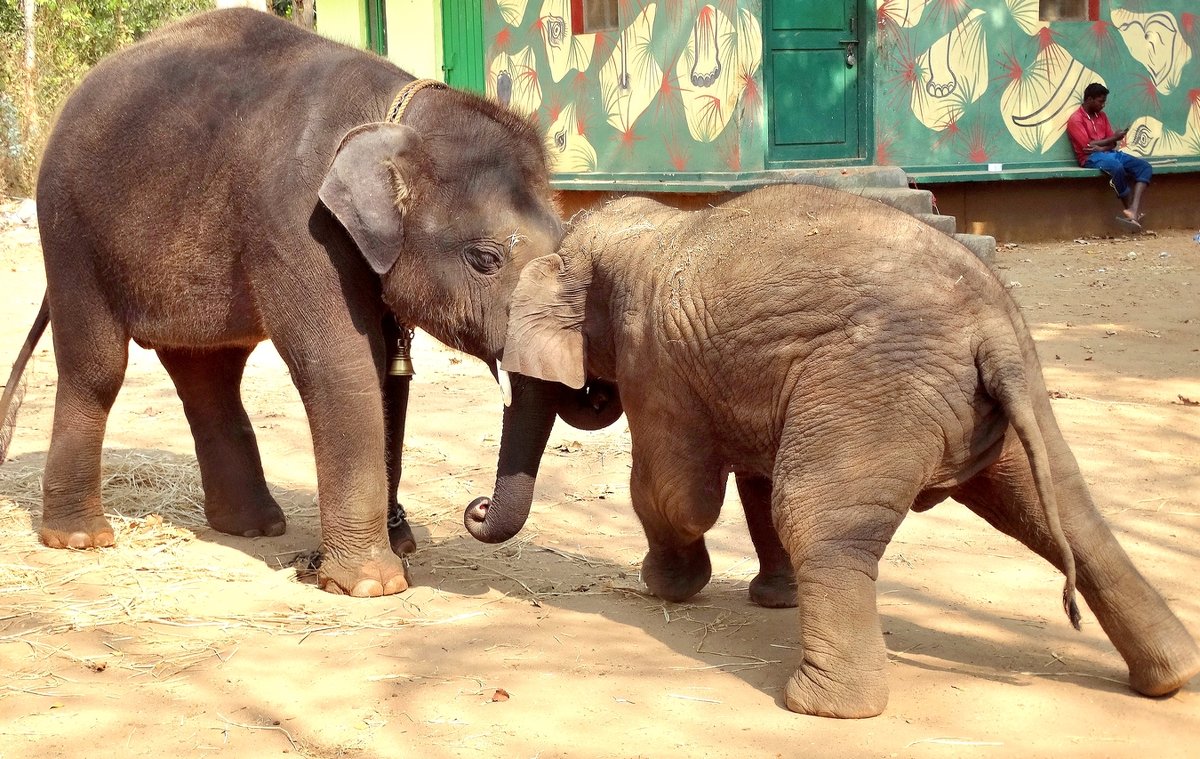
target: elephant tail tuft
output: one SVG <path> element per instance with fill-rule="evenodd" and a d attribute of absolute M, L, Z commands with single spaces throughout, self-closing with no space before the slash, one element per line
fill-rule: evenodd
<path fill-rule="evenodd" d="M 988 393 L 1000 404 L 1026 452 L 1049 532 L 1060 552 L 1066 579 L 1062 595 L 1064 610 L 1074 628 L 1079 631 L 1081 618 L 1076 598 L 1076 567 L 1074 554 L 1062 528 L 1048 453 L 1031 394 L 1029 382 L 1029 367 L 1013 332 L 1009 334 L 1012 340 L 985 340 L 977 352 L 976 361 L 979 374 Z"/>
<path fill-rule="evenodd" d="M 48 297 L 44 294 L 42 304 L 14 365 L 0 397 L 0 465 L 6 460 L 8 449 L 14 434 L 17 414 L 24 396 L 24 385 L 21 381 L 21 377 L 34 349 L 49 323 Z"/>

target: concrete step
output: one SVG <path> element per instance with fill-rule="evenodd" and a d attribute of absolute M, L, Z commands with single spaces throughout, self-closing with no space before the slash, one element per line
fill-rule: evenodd
<path fill-rule="evenodd" d="M 881 187 L 866 187 L 853 192 L 864 197 L 879 201 L 915 216 L 922 214 L 932 214 L 933 208 L 933 196 L 931 191 L 911 189 L 907 187 L 901 188 Z"/>
<path fill-rule="evenodd" d="M 977 257 L 990 266 L 995 265 L 996 255 L 996 242 L 993 236 L 959 233 L 952 236 L 974 253 Z"/>
<path fill-rule="evenodd" d="M 908 188 L 908 176 L 902 168 L 895 166 L 861 166 L 859 167 L 837 167 L 813 169 L 786 169 L 779 172 L 781 180 L 786 183 L 815 185 L 851 191 L 868 187 L 901 189 Z"/>
<path fill-rule="evenodd" d="M 916 214 L 917 218 L 945 234 L 953 236 L 956 232 L 956 220 L 954 216 L 938 214 Z"/>

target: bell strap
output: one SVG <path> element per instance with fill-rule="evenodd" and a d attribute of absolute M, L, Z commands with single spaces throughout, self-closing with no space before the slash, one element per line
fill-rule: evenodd
<path fill-rule="evenodd" d="M 387 122 L 394 123 L 400 123 L 404 113 L 416 93 L 423 89 L 430 87 L 437 89 L 446 89 L 447 85 L 440 81 L 429 79 L 417 79 L 404 86 L 399 92 L 393 101 L 387 115 Z"/>

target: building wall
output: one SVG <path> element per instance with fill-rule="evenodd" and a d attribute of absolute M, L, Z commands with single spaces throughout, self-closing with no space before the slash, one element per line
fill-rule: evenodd
<path fill-rule="evenodd" d="M 387 0 L 386 9 L 388 51 L 387 58 L 415 76 L 442 80 L 441 0 Z M 360 48 L 367 48 L 366 12 L 364 0 L 320 0 L 317 18 L 317 31 L 326 37 Z"/>
<path fill-rule="evenodd" d="M 1200 160 L 1200 7 L 1195 0 L 1100 0 L 1097 21 L 1038 21 L 1038 0 L 865 0 L 876 22 L 864 35 L 875 63 L 864 91 L 874 98 L 869 154 L 875 163 L 900 165 L 912 171 L 947 169 L 960 172 L 1064 166 L 1073 158 L 1063 130 L 1086 85 L 1097 80 L 1111 88 L 1108 111 L 1115 127 L 1131 126 L 1128 150 L 1164 163 Z M 575 36 L 570 33 L 569 0 L 483 0 L 488 93 L 539 120 L 559 174 L 756 172 L 766 165 L 762 64 L 762 4 L 772 0 L 643 0 L 621 3 L 621 31 Z M 714 82 L 695 77 L 697 63 L 714 52 L 724 65 Z M 629 90 L 616 87 L 618 77 L 629 77 Z"/>
<path fill-rule="evenodd" d="M 712 6 L 687 0 L 621 3 L 621 31 L 572 35 L 568 0 L 484 0 L 486 92 L 522 113 L 534 115 L 543 128 L 555 171 L 570 174 L 592 172 L 723 172 L 751 170 L 763 167 L 761 9 L 758 1 L 723 0 Z"/>
<path fill-rule="evenodd" d="M 336 41 L 359 48 L 367 48 L 366 25 L 366 15 L 363 0 L 321 0 L 317 13 L 316 26 L 320 34 Z"/>
<path fill-rule="evenodd" d="M 877 0 L 877 38 L 875 162 L 908 167 L 1003 164 L 1006 168 L 1074 160 L 1065 132 L 1065 123 L 1081 102 L 1083 89 L 1092 82 L 1103 82 L 1111 91 L 1106 111 L 1115 128 L 1130 127 L 1128 151 L 1158 159 L 1200 157 L 1200 26 L 1200 7 L 1195 0 L 1100 0 L 1098 20 L 1039 22 L 1037 0 L 970 0 L 961 3 L 924 0 Z"/>
<path fill-rule="evenodd" d="M 443 82 L 442 55 L 441 0 L 388 0 L 386 9 L 388 42 L 388 58 L 405 70 L 419 78 L 430 78 Z"/>

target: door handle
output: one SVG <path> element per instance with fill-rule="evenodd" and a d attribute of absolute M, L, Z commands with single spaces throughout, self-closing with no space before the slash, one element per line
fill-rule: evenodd
<path fill-rule="evenodd" d="M 856 49 L 858 42 L 855 38 L 854 40 L 841 40 L 840 42 L 846 49 L 845 60 L 847 68 L 854 68 L 856 64 Z"/>

